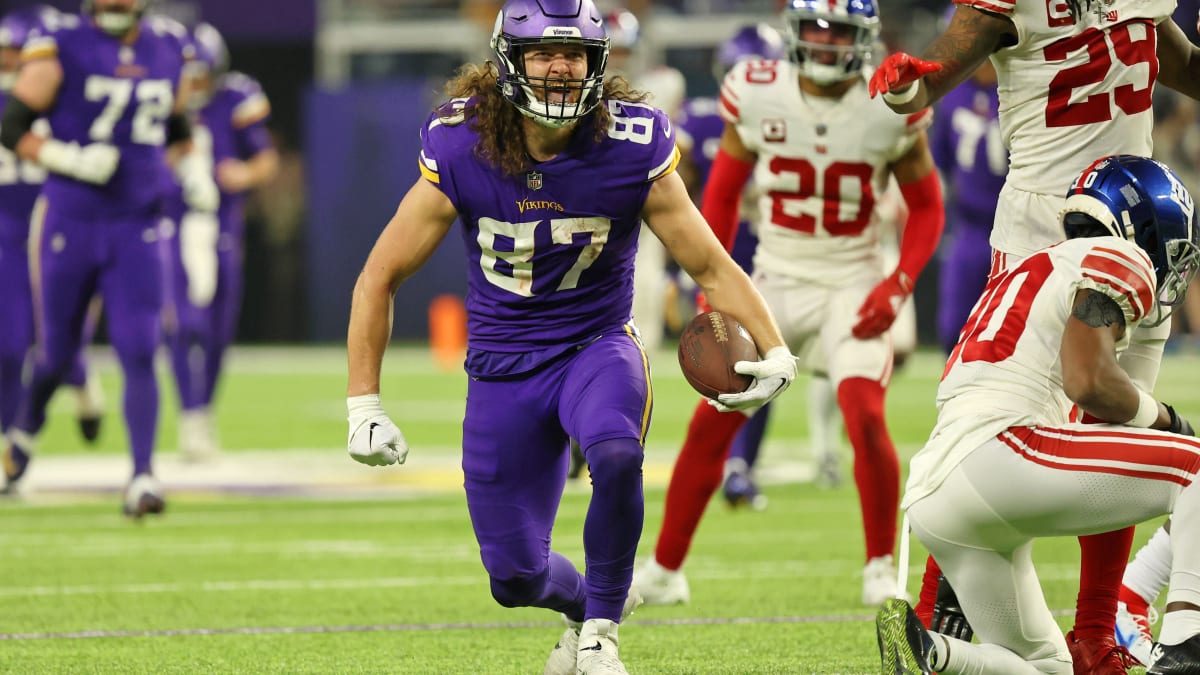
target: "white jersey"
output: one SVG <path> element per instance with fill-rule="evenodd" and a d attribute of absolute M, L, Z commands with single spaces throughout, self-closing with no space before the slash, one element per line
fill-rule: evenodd
<path fill-rule="evenodd" d="M 1173 13 L 1176 0 L 1093 0 L 1078 22 L 1070 16 L 1066 0 L 954 0 L 958 3 L 1010 18 L 1017 32 L 1017 43 L 990 56 L 997 70 L 1000 130 L 1011 159 L 1005 187 L 1061 198 L 1073 179 L 1094 159 L 1113 154 L 1152 155 L 1152 122 L 1151 97 L 1158 69 L 1155 26 Z M 998 214 L 992 238 L 993 247 L 1006 252 L 1023 251 L 1036 224 Z"/>
<path fill-rule="evenodd" d="M 742 60 L 728 73 L 721 88 L 720 111 L 723 118 L 735 127 L 744 146 L 758 156 L 753 179 L 759 191 L 758 245 L 754 260 L 755 270 L 840 286 L 867 278 L 878 279 L 882 265 L 879 252 L 876 211 L 877 197 L 886 189 L 890 164 L 906 154 L 933 119 L 929 108 L 908 116 L 897 116 L 879 99 L 870 99 L 864 77 L 840 98 L 823 98 L 803 94 L 799 86 L 799 70 L 788 61 Z"/>
<path fill-rule="evenodd" d="M 1124 314 L 1126 329 L 1117 349 L 1123 351 L 1136 325 L 1154 310 L 1156 276 L 1148 255 L 1134 243 L 1113 237 L 1072 239 L 1039 251 L 989 281 L 947 363 L 937 394 L 938 420 L 927 444 L 912 460 L 903 507 L 936 490 L 950 472 L 976 447 L 1007 428 L 1032 425 L 1061 426 L 1068 423 L 1072 404 L 1063 391 L 1060 351 L 1062 338 L 1078 289 L 1091 289 L 1114 299 Z"/>

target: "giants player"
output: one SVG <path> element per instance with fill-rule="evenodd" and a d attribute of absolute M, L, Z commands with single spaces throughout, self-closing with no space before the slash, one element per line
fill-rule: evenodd
<path fill-rule="evenodd" d="M 403 463 L 410 448 L 380 403 L 380 369 L 391 326 L 392 297 L 398 286 L 427 260 L 457 219 L 468 255 L 468 391 L 464 424 L 463 466 L 468 509 L 495 600 L 508 607 L 534 606 L 561 612 L 569 624 L 546 663 L 545 674 L 626 674 L 618 654 L 618 623 L 639 601 L 629 588 L 644 514 L 641 467 L 652 402 L 648 361 L 632 326 L 633 262 L 643 218 L 677 261 L 705 289 L 713 306 L 737 311 L 765 358 L 735 366 L 757 378 L 747 393 L 721 396 L 715 403 L 727 409 L 761 406 L 787 387 L 797 368 L 762 297 L 710 232 L 674 170 L 679 156 L 671 126 L 663 112 L 638 101 L 623 79 L 603 80 L 609 45 L 593 0 L 508 0 L 497 18 L 492 41 L 497 64 L 468 64 L 446 88 L 453 98 L 432 115 L 422 131 L 421 174 L 374 245 L 354 290 L 349 330 L 348 449 L 354 460 L 371 465 Z M 586 574 L 550 547 L 552 527 L 568 473 L 568 438 L 578 440 L 590 468 L 593 491 L 583 534 Z"/>
<path fill-rule="evenodd" d="M 186 29 L 166 19 L 142 20 L 143 0 L 84 0 L 81 20 L 32 36 L 24 47 L 22 67 L 0 124 L 0 143 L 22 158 L 36 160 L 50 172 L 35 211 L 31 249 L 36 248 L 35 306 L 41 331 L 30 379 L 25 388 L 3 461 L 9 489 L 23 476 L 34 451 L 34 438 L 44 423 L 46 404 L 76 355 L 88 301 L 99 292 L 109 312 L 109 335 L 123 369 L 125 381 L 124 410 L 133 461 L 133 477 L 125 493 L 123 511 L 133 518 L 164 509 L 161 487 L 153 476 L 151 464 L 159 398 L 152 361 L 160 340 L 162 289 L 159 223 L 164 195 L 167 146 L 179 143 L 184 154 L 177 167 L 187 200 L 193 207 L 215 209 L 218 196 L 210 173 L 190 152 L 190 127 L 181 113 L 185 100 L 177 94 L 186 57 Z M 30 131 L 35 119 L 45 116 L 55 135 L 45 138 Z"/>
<path fill-rule="evenodd" d="M 171 246 L 169 255 L 172 295 L 170 301 L 175 321 L 167 336 L 182 409 L 179 421 L 179 451 L 186 461 L 212 460 L 219 450 L 211 407 L 225 352 L 234 337 L 241 300 L 243 258 L 244 204 L 246 192 L 270 180 L 278 169 L 278 157 L 267 127 L 271 107 L 258 82 L 249 75 L 229 71 L 228 51 L 220 34 L 211 24 L 199 23 L 192 31 L 197 92 L 192 93 L 195 149 L 209 157 L 221 195 L 217 213 L 188 209 L 181 193 L 174 193 L 169 214 L 178 225 L 177 245 Z"/>
<path fill-rule="evenodd" d="M 1189 532 L 1200 525 L 1200 441 L 1177 433 L 1185 424 L 1171 409 L 1137 386 L 1117 361 L 1138 324 L 1169 321 L 1167 308 L 1181 301 L 1200 264 L 1200 239 L 1193 200 L 1178 177 L 1164 165 L 1142 157 L 1123 155 L 1097 159 L 1071 185 L 1060 222 L 1069 239 L 1030 255 L 991 278 L 947 364 L 937 395 L 938 421 L 925 447 L 913 458 L 904 503 L 915 535 L 939 561 L 980 644 L 926 631 L 903 598 L 889 600 L 876 617 L 883 672 L 969 674 L 1072 673 L 1080 670 L 1042 594 L 1031 556 L 1034 538 L 1113 531 L 1173 512 L 1175 526 Z M 1174 548 L 1174 570 L 1158 660 L 1147 673 L 1161 675 L 1200 672 L 1200 550 L 1182 534 Z M 1072 423 L 1076 407 L 1095 419 L 1095 423 Z"/>
<path fill-rule="evenodd" d="M 7 430 L 14 420 L 20 397 L 22 373 L 26 356 L 34 341 L 34 324 L 28 260 L 29 218 L 47 171 L 35 162 L 19 159 L 8 149 L 0 147 L 0 290 L 0 315 L 6 328 L 0 332 L 0 431 Z M 37 28 L 69 19 L 47 6 L 35 6 L 7 14 L 0 21 L 0 94 L 7 95 L 15 81 L 20 62 L 20 53 L 29 35 Z M 64 384 L 76 392 L 79 427 L 85 440 L 92 442 L 99 437 L 102 403 L 98 380 L 87 377 L 84 351 L 96 322 L 99 303 L 95 302 L 90 310 L 79 352 L 64 380 Z M 0 97 L 0 112 L 4 110 L 5 100 Z"/>
<path fill-rule="evenodd" d="M 880 26 L 874 2 L 858 0 L 792 0 L 784 11 L 791 61 L 747 61 L 736 66 L 725 79 L 721 99 L 726 126 L 703 199 L 704 216 L 727 246 L 732 242 L 740 194 L 751 173 L 760 191 L 759 246 L 754 257 L 755 281 L 777 316 L 788 344 L 810 369 L 823 369 L 833 381 L 855 458 L 854 473 L 863 514 L 866 549 L 862 602 L 874 607 L 896 593 L 896 573 L 892 562 L 900 486 L 899 461 L 884 420 L 884 397 L 893 362 L 889 326 L 936 247 L 944 223 L 940 187 L 924 134 L 932 113 L 926 110 L 901 118 L 868 97 L 864 64 Z M 742 415 L 724 415 L 702 402 L 696 409 L 669 484 L 663 524 L 653 559 L 639 570 L 638 587 L 648 602 L 685 602 L 688 587 L 680 569 L 706 505 L 719 484 L 730 440 L 747 419 Z M 890 174 L 897 179 L 909 211 L 897 268 L 883 269 L 875 215 L 876 195 L 884 191 Z"/>
<path fill-rule="evenodd" d="M 1200 53 L 1169 18 L 1176 4 L 1171 0 L 959 0 L 949 27 L 927 48 L 924 60 L 901 52 L 888 57 L 871 80 L 872 93 L 882 93 L 892 110 L 908 114 L 940 99 L 990 57 L 999 77 L 1001 130 L 1010 153 L 1010 168 L 999 202 L 991 236 L 995 270 L 1000 270 L 1038 249 L 1064 239 L 1056 216 L 1062 205 L 1061 188 L 1084 168 L 1089 158 L 1101 154 L 1151 155 L 1151 94 L 1156 81 L 1200 100 Z M 1126 672 L 1112 635 L 1120 578 L 1132 542 L 1133 530 L 1081 538 L 1081 586 L 1072 641 L 1078 673 Z M 1152 392 L 1170 323 L 1139 329 L 1120 363 L 1143 390 Z M 936 568 L 928 566 L 921 602 L 931 604 Z"/>

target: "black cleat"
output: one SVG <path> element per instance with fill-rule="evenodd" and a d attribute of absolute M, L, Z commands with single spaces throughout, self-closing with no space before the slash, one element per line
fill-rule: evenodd
<path fill-rule="evenodd" d="M 10 495 L 16 493 L 18 482 L 26 472 L 31 459 L 31 454 L 19 447 L 16 443 L 10 442 L 3 454 L 2 460 L 5 482 L 0 494 Z"/>
<path fill-rule="evenodd" d="M 933 647 L 932 639 L 908 602 L 899 598 L 893 598 L 884 602 L 877 614 L 876 620 L 877 638 L 881 659 L 881 675 L 932 675 L 933 672 L 929 664 L 930 657 Z"/>
<path fill-rule="evenodd" d="M 1146 671 L 1147 675 L 1200 675 L 1200 635 L 1195 635 L 1178 645 L 1164 645 L 1160 643 L 1155 643 L 1150 658 L 1151 664 Z"/>
<path fill-rule="evenodd" d="M 100 434 L 102 418 L 100 415 L 92 415 L 81 415 L 77 419 L 81 436 L 90 445 L 94 445 Z"/>

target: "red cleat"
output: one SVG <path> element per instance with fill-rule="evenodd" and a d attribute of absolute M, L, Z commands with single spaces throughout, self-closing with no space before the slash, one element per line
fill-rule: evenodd
<path fill-rule="evenodd" d="M 1127 649 L 1118 645 L 1112 634 L 1076 640 L 1073 631 L 1065 635 L 1073 662 L 1074 675 L 1125 675 L 1130 667 L 1137 665 L 1137 661 L 1132 656 Z"/>

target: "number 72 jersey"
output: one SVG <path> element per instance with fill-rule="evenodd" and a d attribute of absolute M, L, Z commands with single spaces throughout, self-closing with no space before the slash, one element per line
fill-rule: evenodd
<path fill-rule="evenodd" d="M 1063 391 L 1061 352 L 1063 335 L 1072 314 L 1076 293 L 1085 288 L 1112 298 L 1124 315 L 1125 330 L 1116 351 L 1126 348 L 1135 326 L 1155 312 L 1156 276 L 1148 255 L 1134 243 L 1114 237 L 1075 238 L 1041 250 L 990 280 L 967 321 L 947 364 L 937 393 L 938 421 L 925 447 L 914 457 L 905 503 L 910 503 L 935 489 L 960 460 L 987 439 L 1012 426 L 1060 426 L 1068 423 L 1072 404 Z"/>
<path fill-rule="evenodd" d="M 1176 5 L 1175 0 L 1093 0 L 1077 22 L 1069 13 L 1066 0 L 954 0 L 959 3 L 1010 18 L 1018 33 L 1017 45 L 997 51 L 991 58 L 997 69 L 1001 132 L 1010 153 L 1010 168 L 1007 180 L 1012 187 L 1039 194 L 1061 196 L 1077 174 L 1094 158 L 1115 154 L 1152 155 L 1151 95 L 1158 71 L 1155 25 L 1169 18 Z"/>

